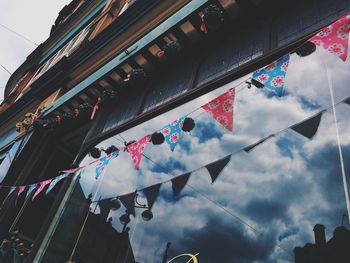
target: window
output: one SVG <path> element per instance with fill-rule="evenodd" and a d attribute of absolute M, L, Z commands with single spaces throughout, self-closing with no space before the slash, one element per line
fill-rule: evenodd
<path fill-rule="evenodd" d="M 62 48 L 53 56 L 39 68 L 31 80 L 28 84 L 27 87 L 29 87 L 31 83 L 32 83 L 41 76 L 65 56 L 68 56 L 73 53 L 76 49 L 82 42 L 85 38 L 86 36 L 89 32 L 91 28 L 90 26 L 89 26 L 85 28 L 78 34 L 72 39 Z"/>

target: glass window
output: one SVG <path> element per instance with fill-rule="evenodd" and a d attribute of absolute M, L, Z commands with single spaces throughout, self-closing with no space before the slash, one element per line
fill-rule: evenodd
<path fill-rule="evenodd" d="M 65 56 L 68 56 L 73 53 L 73 52 L 82 42 L 83 41 L 90 30 L 90 26 L 89 26 L 85 28 L 82 31 L 72 39 L 63 47 L 53 56 L 39 68 L 31 80 L 28 84 L 27 87 L 46 72 L 49 69 L 53 66 Z"/>
<path fill-rule="evenodd" d="M 229 88 L 236 87 L 236 97 L 234 107 L 234 133 L 228 132 L 205 112 L 198 110 L 190 115 L 195 119 L 196 127 L 192 132 L 183 134 L 173 153 L 166 144 L 155 146 L 149 143 L 144 152 L 139 172 L 134 169 L 130 154 L 123 152 L 109 163 L 102 176 L 95 180 L 95 165 L 86 167 L 76 179 L 75 187 L 61 214 L 61 220 L 53 223 L 56 230 L 45 245 L 44 262 L 63 262 L 71 259 L 77 262 L 138 262 L 143 263 L 166 262 L 188 262 L 191 257 L 185 255 L 175 259 L 178 255 L 187 254 L 196 255 L 199 263 L 266 262 L 294 262 L 293 248 L 313 241 L 313 226 L 318 223 L 325 224 L 327 240 L 331 238 L 334 228 L 339 225 L 341 216 L 347 213 L 341 174 L 336 129 L 325 66 L 325 62 L 332 74 L 341 146 L 344 156 L 346 170 L 350 170 L 350 125 L 348 121 L 350 106 L 340 102 L 349 96 L 349 61 L 344 63 L 330 54 L 318 49 L 313 55 L 302 58 L 292 54 L 285 84 L 285 97 L 275 97 L 263 89 L 248 88 L 241 83 L 252 75 L 244 77 L 129 130 L 120 136 L 116 135 L 97 146 L 105 148 L 111 145 L 122 147 L 124 139 L 128 141 L 137 139 L 156 130 L 209 101 Z M 141 214 L 146 209 L 136 208 L 136 217 L 131 216 L 127 225 L 121 223 L 120 218 L 126 211 L 123 207 L 104 216 L 97 202 L 102 199 L 127 194 L 163 181 L 159 195 L 152 209 L 153 219 L 144 222 Z M 316 114 L 325 109 L 316 136 L 310 140 L 287 128 Z M 204 166 L 229 154 L 233 154 L 230 161 L 213 185 Z M 186 186 L 178 196 L 173 197 L 170 178 L 194 170 Z M 275 135 L 249 153 L 243 152 L 243 148 L 271 134 Z M 137 199 L 138 208 L 148 203 L 141 190 Z M 91 157 L 87 156 L 81 164 L 91 162 Z"/>

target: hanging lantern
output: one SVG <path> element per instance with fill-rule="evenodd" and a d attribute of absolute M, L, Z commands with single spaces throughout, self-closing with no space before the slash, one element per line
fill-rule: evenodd
<path fill-rule="evenodd" d="M 99 148 L 95 147 L 93 148 L 92 148 L 90 152 L 90 156 L 96 159 L 100 158 L 101 156 L 101 150 Z"/>
<path fill-rule="evenodd" d="M 128 80 L 133 84 L 140 84 L 146 81 L 147 79 L 147 75 L 145 71 L 141 68 L 137 68 L 139 69 L 133 69 L 129 75 L 128 76 Z"/>
<path fill-rule="evenodd" d="M 108 90 L 104 90 L 102 96 L 102 102 L 105 104 L 113 102 L 117 99 L 117 92 L 113 89 L 106 89 Z"/>
<path fill-rule="evenodd" d="M 45 124 L 44 124 L 46 128 L 52 129 L 56 128 L 59 123 L 58 122 L 56 118 L 54 117 L 49 118 L 47 119 Z"/>
<path fill-rule="evenodd" d="M 154 132 L 156 133 L 153 133 L 151 137 L 151 142 L 152 140 L 153 145 L 158 145 L 162 144 L 165 140 L 165 138 L 163 134 L 159 132 Z"/>
<path fill-rule="evenodd" d="M 308 41 L 301 46 L 296 49 L 296 51 L 295 51 L 298 56 L 303 57 L 307 56 L 313 53 L 316 49 L 316 45 L 313 43 Z"/>
<path fill-rule="evenodd" d="M 114 210 L 118 210 L 121 206 L 120 201 L 116 198 L 114 198 L 110 200 L 110 204 L 111 210 L 116 211 Z"/>
<path fill-rule="evenodd" d="M 85 102 L 87 103 L 80 104 L 79 107 L 79 111 L 80 115 L 85 116 L 90 116 L 91 113 L 93 109 L 93 105 L 90 105 L 92 104 Z"/>
<path fill-rule="evenodd" d="M 69 112 L 65 113 L 64 113 L 61 118 L 61 120 L 64 124 L 64 122 L 69 122 L 74 120 L 75 119 L 75 115 Z"/>
<path fill-rule="evenodd" d="M 203 11 L 203 21 L 209 28 L 214 29 L 218 29 L 222 24 L 224 20 L 224 14 L 221 8 L 214 4 L 210 4 L 210 5 L 206 7 Z"/>
<path fill-rule="evenodd" d="M 192 131 L 195 127 L 195 122 L 192 118 L 186 117 L 183 122 L 183 123 L 182 127 L 181 127 L 184 132 L 188 132 Z"/>
<path fill-rule="evenodd" d="M 112 145 L 110 146 L 105 150 L 104 151 L 107 155 L 119 150 L 116 146 Z"/>
<path fill-rule="evenodd" d="M 126 225 L 130 222 L 130 217 L 128 213 L 126 213 L 122 215 L 119 219 L 121 224 Z"/>
<path fill-rule="evenodd" d="M 44 128 L 44 120 L 40 119 L 36 120 L 35 120 L 32 125 L 33 125 L 33 129 L 36 131 L 43 130 Z"/>
<path fill-rule="evenodd" d="M 143 211 L 142 213 L 142 217 L 144 221 L 150 221 L 153 217 L 153 215 L 152 211 L 147 209 L 148 210 Z"/>
<path fill-rule="evenodd" d="M 171 59 L 175 59 L 178 58 L 180 51 L 181 46 L 180 45 L 178 41 L 173 41 L 169 43 L 168 43 L 163 47 L 164 55 L 169 58 Z"/>

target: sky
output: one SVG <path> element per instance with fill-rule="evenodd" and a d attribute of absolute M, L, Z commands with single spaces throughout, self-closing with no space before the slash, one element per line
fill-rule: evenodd
<path fill-rule="evenodd" d="M 91 193 L 95 200 L 126 194 L 196 169 L 236 151 L 229 163 L 215 183 L 211 184 L 208 172 L 204 168 L 192 173 L 187 185 L 178 197 L 173 197 L 170 183 L 163 184 L 159 196 L 152 209 L 155 218 L 145 223 L 141 218 L 142 209 L 137 209 L 135 218 L 131 216 L 130 229 L 130 240 L 137 261 L 141 263 L 161 262 L 167 241 L 172 243 L 168 253 L 170 257 L 185 253 L 199 254 L 199 263 L 221 262 L 225 263 L 240 262 L 277 262 L 281 263 L 294 262 L 293 248 L 314 242 L 312 227 L 318 223 L 326 225 L 327 239 L 331 238 L 333 230 L 341 224 L 346 208 L 340 168 L 333 113 L 330 109 L 323 114 L 319 128 L 314 138 L 310 140 L 286 128 L 330 107 L 331 103 L 325 65 L 330 69 L 334 86 L 335 101 L 339 102 L 349 96 L 348 87 L 350 63 L 344 62 L 320 49 L 304 59 L 292 54 L 285 84 L 286 95 L 280 98 L 272 96 L 264 90 L 243 88 L 240 79 L 129 130 L 122 133 L 122 137 L 128 140 L 141 138 L 200 106 L 232 87 L 237 87 L 234 109 L 234 132 L 230 133 L 217 123 L 207 113 L 198 111 L 191 115 L 196 121 L 194 132 L 183 134 L 173 153 L 165 143 L 159 146 L 147 145 L 145 153 L 152 161 L 143 158 L 138 172 L 134 169 L 130 156 L 124 152 L 110 162 L 103 176 L 95 181 L 95 165 L 89 166 L 82 173 L 80 181 L 86 197 Z M 336 108 L 346 172 L 350 169 L 350 125 L 348 121 L 350 107 L 342 102 Z M 270 134 L 276 135 L 249 153 L 238 150 Z M 122 208 L 110 213 L 113 226 L 119 231 L 123 228 L 118 219 L 126 210 Z M 111 145 L 122 147 L 119 136 L 115 136 L 97 145 L 105 148 Z M 142 204 L 147 203 L 141 191 L 138 201 Z M 91 162 L 91 157 L 87 156 L 81 163 Z M 93 207 L 99 214 L 99 207 Z M 345 225 L 349 226 L 345 218 Z"/>
<path fill-rule="evenodd" d="M 28 1 L 20 0 L 14 0 L 8 1 L 4 0 L 0 0 L 0 24 L 1 24 L 23 35 L 27 38 L 36 43 L 39 44 L 43 42 L 48 38 L 51 27 L 58 15 L 58 12 L 71 0 L 52 0 L 48 1 L 42 0 L 32 0 Z M 20 37 L 0 26 L 1 41 L 0 46 L 0 63 L 8 69 L 12 73 L 24 62 L 26 58 L 36 47 L 36 46 Z M 10 75 L 0 67 L 0 100 L 3 99 L 3 92 Z"/>

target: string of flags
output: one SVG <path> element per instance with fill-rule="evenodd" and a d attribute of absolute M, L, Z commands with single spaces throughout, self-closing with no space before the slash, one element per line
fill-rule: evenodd
<path fill-rule="evenodd" d="M 323 110 L 311 117 L 275 133 L 269 135 L 224 157 L 221 159 L 208 164 L 204 166 L 178 176 L 166 181 L 159 183 L 159 187 L 164 183 L 171 181 L 174 196 L 178 195 L 186 185 L 192 173 L 206 167 L 210 177 L 213 184 L 231 160 L 231 156 L 243 151 L 248 153 L 252 151 L 258 146 L 262 144 L 271 138 L 284 131 L 290 129 L 310 140 L 314 137 L 320 124 L 323 113 L 331 108 L 330 107 Z M 76 172 L 93 164 L 96 164 L 96 178 L 98 178 L 110 161 L 119 156 L 120 149 L 117 150 L 87 164 L 69 170 L 61 171 L 59 176 L 29 185 L 10 186 L 0 185 L 0 188 L 10 188 L 7 197 L 17 190 L 17 199 L 27 188 L 26 199 L 35 190 L 36 190 L 31 198 L 32 202 L 46 188 L 45 194 L 47 195 L 56 185 L 60 181 L 68 177 Z M 127 148 L 133 158 L 135 166 L 139 164 L 145 146 L 150 140 L 151 135 L 147 135 L 137 142 L 131 144 L 125 147 Z M 122 203 L 129 204 L 131 193 L 122 198 Z M 350 105 L 350 97 L 336 103 L 336 105 L 343 103 Z M 152 189 L 153 185 L 149 188 Z M 140 189 L 135 192 L 141 191 Z"/>
<path fill-rule="evenodd" d="M 242 151 L 249 153 L 255 149 L 255 148 L 271 138 L 284 131 L 290 129 L 304 137 L 310 140 L 314 137 L 320 124 L 323 113 L 330 108 L 328 108 L 314 115 L 309 118 L 273 134 L 271 134 L 243 148 L 220 159 L 205 165 L 192 171 L 186 172 L 169 180 L 162 181 L 147 187 L 133 191 L 133 192 L 115 197 L 111 197 L 99 200 L 98 203 L 102 211 L 101 205 L 103 202 L 103 209 L 109 214 L 108 205 L 111 200 L 119 199 L 125 208 L 127 214 L 135 216 L 136 199 L 137 193 L 143 193 L 146 198 L 148 206 L 143 207 L 151 210 L 159 194 L 162 185 L 170 182 L 171 184 L 173 195 L 174 197 L 178 196 L 188 183 L 191 175 L 197 171 L 204 168 L 208 171 L 212 184 L 214 183 L 229 163 L 232 156 Z M 337 103 L 337 105 L 341 103 L 350 104 L 350 97 Z"/>
<path fill-rule="evenodd" d="M 47 186 L 46 195 L 50 192 L 58 182 L 72 174 L 86 167 L 96 163 L 96 180 L 112 159 L 116 158 L 122 150 L 127 151 L 130 155 L 136 170 L 139 170 L 140 165 L 144 150 L 147 144 L 151 142 L 155 145 L 160 144 L 165 141 L 173 152 L 178 143 L 183 132 L 191 131 L 195 126 L 194 120 L 189 118 L 187 114 L 182 116 L 178 119 L 165 126 L 155 133 L 146 135 L 137 141 L 129 144 L 122 148 L 112 152 L 107 155 L 82 166 L 59 172 L 59 176 L 34 184 L 29 185 L 11 186 L 0 185 L 1 188 L 11 188 L 7 196 L 9 196 L 17 190 L 17 198 L 27 190 L 26 198 L 35 190 L 31 200 L 34 200 Z M 320 47 L 337 56 L 344 61 L 347 59 L 350 24 L 350 14 L 347 14 L 323 29 L 305 42 Z M 286 74 L 288 69 L 290 56 L 288 53 L 265 67 L 254 72 L 251 79 L 251 84 L 255 85 L 259 88 L 264 87 L 278 96 L 282 96 Z M 233 131 L 235 88 L 232 88 L 197 109 L 205 110 L 217 122 L 229 131 Z M 319 114 L 304 122 L 288 127 L 298 133 L 310 139 L 315 135 L 322 116 L 322 111 Z M 232 154 L 222 159 L 206 166 L 211 178 L 213 184 L 224 167 L 229 163 Z M 179 193 L 187 182 L 191 173 L 187 173 L 178 178 L 174 178 L 173 189 L 175 195 Z M 259 145 L 275 135 L 270 135 L 242 149 L 243 151 L 249 152 Z M 343 103 L 350 104 L 350 97 L 343 101 Z"/>

